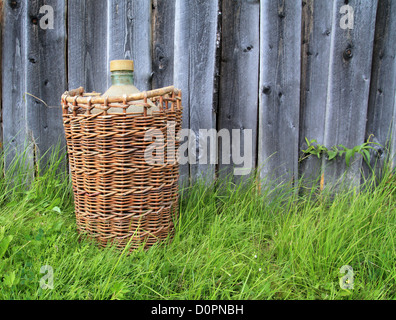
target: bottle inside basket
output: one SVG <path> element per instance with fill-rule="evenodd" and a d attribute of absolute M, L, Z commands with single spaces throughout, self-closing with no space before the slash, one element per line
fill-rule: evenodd
<path fill-rule="evenodd" d="M 102 96 L 105 97 L 129 95 L 142 92 L 134 86 L 134 65 L 133 60 L 112 60 L 110 63 L 110 68 L 112 85 L 108 89 Z M 139 105 L 130 105 L 125 112 L 130 113 L 142 113 L 144 108 L 143 106 Z M 147 114 L 150 114 L 154 111 L 159 111 L 158 107 L 149 99 L 147 99 L 147 102 L 151 107 L 147 109 Z M 107 113 L 123 113 L 123 108 L 112 107 Z M 143 99 L 138 101 L 134 101 L 134 103 L 144 103 Z"/>

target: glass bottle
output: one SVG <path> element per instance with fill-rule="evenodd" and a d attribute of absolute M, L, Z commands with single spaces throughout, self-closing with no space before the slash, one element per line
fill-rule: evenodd
<path fill-rule="evenodd" d="M 133 60 L 112 60 L 110 63 L 110 68 L 112 85 L 108 89 L 102 96 L 104 97 L 117 96 L 122 96 L 125 94 L 129 95 L 142 92 L 134 86 L 134 65 Z M 132 105 L 127 108 L 127 113 L 139 113 L 143 112 L 143 106 Z M 147 109 L 147 114 L 150 114 L 154 111 L 159 111 L 158 107 L 154 104 L 148 98 L 147 102 L 152 107 Z M 109 113 L 121 113 L 123 112 L 122 108 L 114 108 L 114 107 L 109 110 Z M 137 101 L 143 103 L 143 100 L 141 100 Z"/>

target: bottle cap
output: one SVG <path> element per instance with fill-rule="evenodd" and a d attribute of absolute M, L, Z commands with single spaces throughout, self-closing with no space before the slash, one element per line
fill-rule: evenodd
<path fill-rule="evenodd" d="M 115 71 L 120 71 L 122 70 L 127 71 L 134 71 L 134 65 L 133 60 L 114 60 L 110 61 L 110 72 Z"/>

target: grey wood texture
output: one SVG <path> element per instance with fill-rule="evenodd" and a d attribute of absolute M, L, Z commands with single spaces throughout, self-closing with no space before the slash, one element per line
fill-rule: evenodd
<path fill-rule="evenodd" d="M 141 91 L 151 89 L 152 65 L 151 45 L 152 41 L 151 30 L 151 1 L 143 0 L 114 0 L 108 2 L 108 31 L 107 35 L 108 47 L 108 64 L 110 60 L 129 59 L 134 60 L 135 76 L 134 82 L 136 87 Z M 110 76 L 109 68 L 108 66 L 105 72 Z M 108 79 L 110 85 L 110 77 Z"/>
<path fill-rule="evenodd" d="M 381 0 L 378 4 L 375 33 L 375 42 L 373 56 L 370 93 L 367 120 L 368 118 L 366 135 L 367 139 L 372 133 L 375 136 L 370 141 L 376 141 L 386 148 L 378 147 L 376 152 L 371 152 L 371 164 L 373 167 L 376 163 L 379 170 L 383 167 L 387 158 L 391 161 L 392 167 L 395 167 L 396 140 L 396 105 L 395 101 L 396 85 L 396 32 L 396 2 L 389 0 Z"/>
<path fill-rule="evenodd" d="M 325 115 L 327 96 L 330 56 L 331 39 L 333 18 L 333 5 L 331 1 L 322 1 L 308 0 L 303 3 L 302 34 L 302 44 L 301 57 L 302 61 L 301 80 L 300 126 L 299 141 L 300 149 L 306 149 L 305 137 L 309 140 L 316 139 L 320 145 L 324 143 L 325 123 Z M 311 187 L 319 178 L 322 172 L 322 160 L 313 155 L 300 161 L 299 171 L 304 180 L 307 187 Z M 302 158 L 306 156 L 301 152 L 300 157 Z"/>
<path fill-rule="evenodd" d="M 340 27 L 340 9 L 346 2 L 338 0 L 333 2 L 333 18 L 331 34 L 330 61 L 329 65 L 327 94 L 325 114 L 325 125 L 324 144 L 329 148 L 335 145 L 341 144 L 351 148 L 364 142 L 367 116 L 367 110 L 369 94 L 375 24 L 375 18 L 377 6 L 377 1 L 349 1 L 349 5 L 354 8 L 354 24 L 353 29 L 344 29 Z M 344 156 L 327 163 L 323 160 L 325 185 L 336 186 L 342 179 L 349 185 L 357 186 L 360 182 L 360 171 L 362 163 L 362 156 L 357 156 L 351 161 L 350 168 L 346 166 Z M 350 50 L 349 57 L 346 50 Z"/>
<path fill-rule="evenodd" d="M 69 89 L 76 88 L 82 86 L 88 91 L 104 92 L 111 84 L 109 66 L 110 60 L 130 59 L 134 60 L 135 72 L 135 86 L 141 90 L 151 89 L 151 2 L 142 0 L 136 1 L 130 0 L 126 1 L 116 0 L 110 1 L 102 0 L 70 1 L 68 12 L 69 38 L 68 47 L 69 69 Z"/>
<path fill-rule="evenodd" d="M 3 139 L 4 147 L 7 153 L 6 160 L 6 167 L 8 166 L 16 154 L 21 155 L 24 150 L 26 150 L 26 165 L 33 166 L 33 156 L 32 139 L 27 123 L 27 115 L 26 102 L 24 96 L 26 91 L 27 75 L 27 46 L 28 36 L 26 30 L 28 22 L 27 15 L 27 6 L 25 1 L 3 1 L 4 18 L 3 22 L 2 65 L 2 89 Z"/>
<path fill-rule="evenodd" d="M 32 136 L 34 142 L 36 161 L 46 153 L 43 159 L 43 164 L 46 164 L 50 156 L 50 152 L 45 153 L 59 143 L 62 148 L 66 146 L 62 117 L 62 111 L 60 105 L 60 97 L 67 88 L 66 43 L 66 1 L 58 1 L 30 0 L 27 15 L 26 33 L 27 37 L 27 56 L 25 61 L 26 67 L 26 92 L 25 97 L 26 105 L 27 127 Z M 45 29 L 40 25 L 52 24 L 50 15 L 53 9 L 53 29 Z M 48 5 L 52 7 L 51 11 L 39 11 L 44 5 Z"/>
<path fill-rule="evenodd" d="M 152 64 L 153 74 L 152 85 L 153 89 L 173 85 L 174 55 L 174 47 L 175 41 L 174 37 L 175 23 L 175 0 L 169 0 L 165 1 L 157 0 L 153 0 L 153 10 L 152 14 L 153 24 L 153 53 L 152 57 L 153 65 Z"/>
<path fill-rule="evenodd" d="M 94 91 L 103 93 L 110 86 L 109 77 L 108 39 L 107 34 L 109 33 L 108 16 L 109 12 L 108 5 L 109 2 L 105 0 L 90 0 L 82 1 L 68 1 L 68 85 L 69 89 L 73 89 L 83 86 L 86 92 Z"/>
<path fill-rule="evenodd" d="M 196 146 L 195 150 L 190 147 L 189 154 L 190 159 L 189 168 L 189 175 L 192 179 L 203 178 L 210 183 L 215 177 L 216 147 L 215 143 L 208 143 L 207 134 L 214 140 L 215 132 L 202 131 L 216 128 L 216 116 L 214 110 L 214 98 L 215 66 L 218 14 L 218 1 L 210 1 L 196 0 L 187 2 L 176 0 L 175 37 L 174 66 L 174 84 L 181 89 L 183 93 L 182 104 L 184 108 L 183 127 L 192 129 L 194 133 L 190 139 L 191 144 Z M 186 175 L 186 167 L 182 167 L 181 176 L 183 180 Z"/>
<path fill-rule="evenodd" d="M 279 182 L 286 182 L 298 178 L 298 152 L 299 118 L 301 62 L 300 56 L 301 46 L 301 25 L 302 5 L 300 1 L 275 1 L 265 0 L 260 2 L 260 72 L 259 115 L 258 164 L 261 178 Z"/>
<path fill-rule="evenodd" d="M 219 166 L 219 176 L 222 177 L 234 174 L 234 167 L 244 167 L 248 169 L 235 176 L 235 181 L 239 181 L 243 178 L 250 176 L 256 166 L 256 156 L 258 101 L 260 39 L 259 35 L 260 29 L 259 17 L 260 11 L 260 2 L 255 0 L 240 0 L 236 1 L 223 1 L 221 19 L 221 51 L 220 78 L 218 114 L 218 130 L 226 129 L 231 139 L 231 145 L 227 145 L 223 139 L 219 140 L 218 156 Z M 242 165 L 236 165 L 231 150 L 236 154 L 242 154 L 251 150 L 252 158 Z M 232 130 L 241 130 L 241 142 L 232 138 Z M 244 141 L 244 133 L 246 129 L 252 131 L 251 140 Z M 249 166 L 252 170 L 249 174 Z"/>
<path fill-rule="evenodd" d="M 191 7 L 190 26 L 190 64 L 189 68 L 190 86 L 190 128 L 196 133 L 198 149 L 197 156 L 198 163 L 195 165 L 190 165 L 190 174 L 193 179 L 202 177 L 210 184 L 215 177 L 216 145 L 214 140 L 216 125 L 216 116 L 214 110 L 214 94 L 216 45 L 217 35 L 218 13 L 219 10 L 217 1 L 213 1 L 196 0 L 188 3 Z M 207 130 L 208 135 L 206 136 L 203 130 Z"/>
<path fill-rule="evenodd" d="M 182 0 L 175 0 L 175 16 L 174 39 L 174 66 L 173 79 L 174 85 L 182 91 L 183 120 L 182 125 L 183 130 L 187 130 L 190 125 L 190 110 L 189 106 L 190 102 L 190 90 L 189 74 L 188 72 L 190 64 L 189 50 L 190 32 L 188 26 L 190 17 L 189 13 L 190 11 L 187 2 Z M 179 165 L 180 174 L 179 183 L 181 187 L 189 185 L 190 179 L 190 158 L 195 158 L 195 146 L 189 142 L 193 141 L 195 145 L 195 139 L 189 136 L 187 131 L 187 135 L 182 137 L 180 141 L 181 147 L 180 152 L 182 157 L 187 159 L 188 161 Z M 184 150 L 182 145 L 187 145 L 188 149 Z"/>

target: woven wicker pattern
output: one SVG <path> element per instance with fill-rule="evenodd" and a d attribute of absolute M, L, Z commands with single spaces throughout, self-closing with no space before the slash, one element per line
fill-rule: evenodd
<path fill-rule="evenodd" d="M 172 87 L 168 87 L 127 96 L 103 98 L 96 93 L 84 93 L 82 88 L 66 92 L 62 96 L 63 119 L 68 151 L 75 201 L 75 209 L 78 231 L 97 240 L 103 247 L 110 241 L 122 249 L 131 240 L 131 250 L 145 242 L 147 247 L 173 234 L 173 220 L 178 214 L 178 182 L 179 170 L 175 151 L 179 145 L 177 135 L 181 129 L 182 111 L 180 91 Z M 144 136 L 154 130 L 163 134 L 163 141 L 159 138 L 146 141 Z M 145 160 L 145 151 L 157 146 L 151 160 L 166 160 L 159 163 Z M 160 111 L 148 115 L 148 98 L 159 107 Z M 126 109 L 133 104 L 142 106 L 142 113 L 126 113 Z M 112 108 L 121 108 L 122 113 L 112 113 Z M 93 108 L 100 109 L 101 113 L 92 113 Z M 167 134 L 174 131 L 175 135 Z"/>

